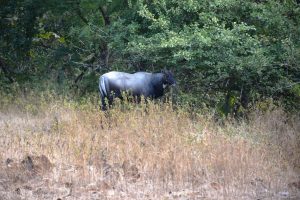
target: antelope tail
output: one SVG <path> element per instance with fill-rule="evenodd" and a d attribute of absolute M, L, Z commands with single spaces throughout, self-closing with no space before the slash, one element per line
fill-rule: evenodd
<path fill-rule="evenodd" d="M 105 79 L 107 79 L 103 76 L 101 76 L 99 80 L 99 88 L 101 96 L 103 97 L 107 96 L 108 91 L 107 93 L 107 91 L 105 81 L 106 83 Z"/>

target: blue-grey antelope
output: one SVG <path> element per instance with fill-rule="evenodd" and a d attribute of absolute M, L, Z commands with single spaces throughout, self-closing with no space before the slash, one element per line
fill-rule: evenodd
<path fill-rule="evenodd" d="M 146 98 L 156 99 L 162 96 L 166 87 L 176 85 L 176 81 L 172 72 L 168 70 L 164 70 L 159 73 L 137 72 L 132 74 L 123 72 L 112 71 L 104 74 L 100 76 L 99 81 L 99 87 L 101 98 L 102 106 L 102 110 L 107 110 L 106 102 L 106 98 L 109 105 L 112 105 L 114 98 L 118 98 L 122 99 L 122 93 L 125 92 L 134 97 L 139 99 L 142 95 Z"/>

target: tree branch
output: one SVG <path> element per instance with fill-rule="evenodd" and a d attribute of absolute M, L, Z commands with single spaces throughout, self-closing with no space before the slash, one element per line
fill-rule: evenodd
<path fill-rule="evenodd" d="M 86 24 L 88 24 L 88 21 L 84 16 L 80 8 L 80 1 L 77 1 L 77 3 L 76 12 L 80 19 Z"/>
<path fill-rule="evenodd" d="M 99 9 L 103 17 L 104 21 L 104 25 L 106 26 L 110 25 L 110 18 L 107 12 L 107 6 L 101 6 L 100 4 Z"/>

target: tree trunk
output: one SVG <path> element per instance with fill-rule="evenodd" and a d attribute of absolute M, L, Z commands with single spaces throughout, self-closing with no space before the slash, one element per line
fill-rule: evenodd
<path fill-rule="evenodd" d="M 9 69 L 8 69 L 6 64 L 4 60 L 5 59 L 0 58 L 0 70 L 1 68 L 6 78 L 12 83 L 16 82 L 15 81 L 11 76 L 10 74 L 11 74 Z"/>
<path fill-rule="evenodd" d="M 106 26 L 110 25 L 110 18 L 107 11 L 107 6 L 99 6 L 99 8 L 104 20 L 104 26 Z"/>
<path fill-rule="evenodd" d="M 107 41 L 102 40 L 102 44 L 100 46 L 101 49 L 99 50 L 101 51 L 100 56 L 101 61 L 104 66 L 104 68 L 109 68 L 109 57 L 110 55 Z M 109 26 L 111 22 L 110 23 L 110 18 L 107 10 L 107 6 L 99 6 L 99 9 L 102 15 L 104 22 L 104 26 L 107 27 Z"/>

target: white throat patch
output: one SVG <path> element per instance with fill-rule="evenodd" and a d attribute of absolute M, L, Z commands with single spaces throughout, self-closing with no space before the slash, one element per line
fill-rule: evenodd
<path fill-rule="evenodd" d="M 164 90 L 167 86 L 167 84 L 163 84 L 163 85 Z"/>

